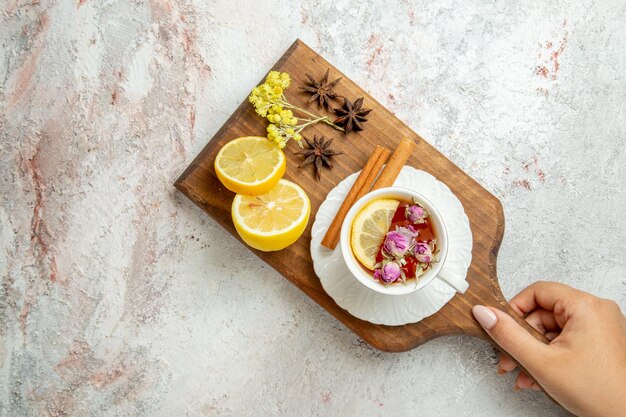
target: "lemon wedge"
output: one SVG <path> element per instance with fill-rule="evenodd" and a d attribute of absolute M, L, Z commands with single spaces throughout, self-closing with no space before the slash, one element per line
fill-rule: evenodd
<path fill-rule="evenodd" d="M 226 188 L 238 194 L 257 195 L 266 193 L 274 187 L 286 172 L 286 158 L 282 150 L 275 144 L 271 142 L 265 137 L 250 137 L 237 138 L 225 144 L 217 154 L 214 164 L 216 174 L 218 178 Z"/>
<path fill-rule="evenodd" d="M 301 236 L 305 229 L 309 218 L 311 205 L 308 197 L 305 192 L 300 186 L 282 178 L 275 187 L 265 194 L 255 196 L 237 195 L 233 202 L 231 211 L 233 222 L 237 231 L 246 244 L 261 251 L 273 251 L 280 250 L 292 244 Z"/>
<path fill-rule="evenodd" d="M 355 217 L 352 224 L 351 235 L 351 244 L 352 250 L 356 258 L 368 269 L 373 270 L 374 268 L 377 253 L 387 233 L 396 210 L 400 202 L 393 199 L 379 199 L 371 202 L 362 209 Z"/>

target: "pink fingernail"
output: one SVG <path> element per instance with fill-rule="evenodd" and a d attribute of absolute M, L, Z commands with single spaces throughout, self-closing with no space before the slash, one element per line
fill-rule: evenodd
<path fill-rule="evenodd" d="M 497 322 L 497 318 L 494 312 L 488 308 L 484 306 L 480 305 L 476 305 L 471 309 L 473 314 L 476 319 L 484 329 L 489 330 L 493 328 Z"/>

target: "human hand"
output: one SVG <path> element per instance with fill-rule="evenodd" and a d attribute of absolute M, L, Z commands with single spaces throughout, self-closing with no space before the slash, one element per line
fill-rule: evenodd
<path fill-rule="evenodd" d="M 475 317 L 488 334 L 508 354 L 502 354 L 498 366 L 499 373 L 512 372 L 517 366 L 516 361 L 529 372 L 520 371 L 515 382 L 516 389 L 543 389 L 566 409 L 580 416 L 626 416 L 626 319 L 615 302 L 599 298 L 560 283 L 538 282 L 529 286 L 511 300 L 510 304 L 517 313 L 525 317 L 527 322 L 551 340 L 549 345 L 539 342 L 506 313 L 495 308 L 475 305 L 472 310 Z"/>

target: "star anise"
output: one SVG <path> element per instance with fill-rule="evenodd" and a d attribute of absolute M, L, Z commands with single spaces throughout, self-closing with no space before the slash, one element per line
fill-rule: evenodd
<path fill-rule="evenodd" d="M 310 164 L 313 164 L 318 182 L 321 178 L 321 171 L 323 165 L 331 169 L 333 168 L 331 161 L 332 156 L 343 154 L 340 152 L 330 148 L 333 141 L 333 139 L 326 140 L 325 136 L 320 136 L 319 141 L 316 135 L 315 135 L 312 141 L 306 138 L 304 140 L 308 149 L 305 149 L 296 153 L 303 155 L 305 159 L 298 167 L 303 167 Z"/>
<path fill-rule="evenodd" d="M 343 107 L 334 109 L 334 111 L 339 117 L 333 122 L 336 124 L 343 127 L 345 130 L 345 134 L 347 134 L 351 131 L 359 131 L 363 130 L 362 123 L 367 121 L 365 116 L 373 110 L 362 108 L 364 97 L 359 98 L 352 103 L 351 101 L 344 97 L 344 103 Z"/>
<path fill-rule="evenodd" d="M 330 101 L 341 96 L 332 90 L 343 77 L 338 78 L 332 82 L 328 82 L 329 70 L 328 68 L 324 76 L 320 81 L 316 81 L 310 74 L 306 74 L 310 82 L 299 88 L 304 91 L 310 93 L 311 96 L 308 100 L 308 104 L 318 100 L 318 107 L 327 107 L 331 110 Z"/>

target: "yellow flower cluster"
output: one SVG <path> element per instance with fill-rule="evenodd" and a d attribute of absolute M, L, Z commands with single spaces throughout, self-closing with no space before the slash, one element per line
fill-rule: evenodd
<path fill-rule="evenodd" d="M 291 110 L 285 110 L 282 106 L 278 105 L 272 105 L 268 111 L 267 119 L 272 123 L 281 125 L 285 125 L 289 124 L 294 125 L 298 123 L 298 119 L 294 117 Z"/>
<path fill-rule="evenodd" d="M 283 89 L 283 90 L 287 89 L 290 85 L 291 81 L 289 73 L 283 72 L 283 73 L 276 71 L 271 71 L 266 78 L 266 83 L 273 87 L 279 87 Z"/>
<path fill-rule="evenodd" d="M 284 96 L 284 92 L 290 85 L 291 79 L 288 73 L 275 71 L 271 71 L 266 78 L 264 83 L 254 88 L 249 97 L 249 101 L 254 107 L 257 114 L 267 119 L 270 123 L 267 128 L 267 136 L 269 140 L 277 144 L 280 148 L 284 148 L 289 140 L 294 139 L 302 147 L 302 141 L 301 131 L 308 126 L 319 122 L 323 122 L 342 132 L 342 128 L 332 123 L 328 117 L 314 114 L 304 109 L 295 106 L 288 102 Z M 309 118 L 298 118 L 293 115 L 292 109 L 308 117 Z"/>
<path fill-rule="evenodd" d="M 291 80 L 288 73 L 282 73 L 275 71 L 271 71 L 266 78 L 264 83 L 254 88 L 249 96 L 249 100 L 253 105 L 257 113 L 262 117 L 266 117 L 271 124 L 267 128 L 267 138 L 283 148 L 290 139 L 294 139 L 298 141 L 302 139 L 298 125 L 298 118 L 294 117 L 292 111 L 283 107 L 290 105 L 286 101 L 283 94 L 284 90 L 289 87 Z"/>
<path fill-rule="evenodd" d="M 291 80 L 288 73 L 282 73 L 275 71 L 271 71 L 266 78 L 264 83 L 254 88 L 249 96 L 249 100 L 253 105 L 260 116 L 266 117 L 270 108 L 274 105 L 280 105 L 284 100 L 283 91 L 289 87 Z"/>
<path fill-rule="evenodd" d="M 267 119 L 271 122 L 267 129 L 267 133 L 268 139 L 278 144 L 282 148 L 284 148 L 287 142 L 292 138 L 298 141 L 302 138 L 297 125 L 298 121 L 298 118 L 294 117 L 291 110 L 285 110 L 282 106 L 276 105 L 272 105 L 268 111 Z"/>

